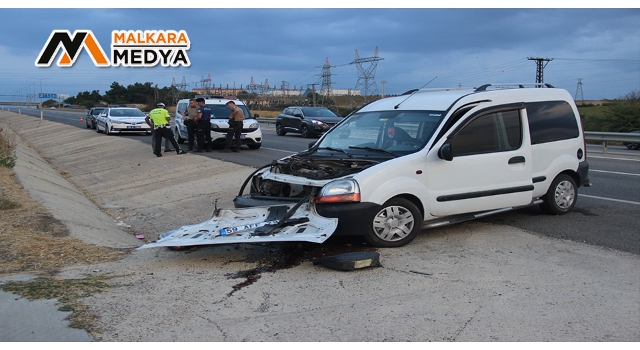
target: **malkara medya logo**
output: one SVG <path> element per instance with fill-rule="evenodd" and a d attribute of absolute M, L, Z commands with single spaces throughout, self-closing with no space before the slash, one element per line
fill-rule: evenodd
<path fill-rule="evenodd" d="M 38 67 L 50 67 L 61 48 L 62 52 L 57 63 L 59 67 L 71 67 L 75 62 L 82 48 L 84 48 L 96 66 L 101 67 L 117 66 L 136 67 L 153 67 L 159 63 L 166 67 L 190 66 L 190 61 L 186 51 L 190 49 L 190 41 L 187 34 L 184 30 L 177 31 L 171 30 L 149 30 L 145 31 L 119 30 L 112 31 L 111 55 L 110 61 L 91 30 L 77 30 L 72 34 L 67 30 L 53 30 L 34 64 Z"/>

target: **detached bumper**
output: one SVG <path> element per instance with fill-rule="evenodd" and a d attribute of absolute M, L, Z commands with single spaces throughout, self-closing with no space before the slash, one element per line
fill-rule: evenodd
<path fill-rule="evenodd" d="M 157 247 L 208 245 L 235 243 L 251 243 L 297 241 L 303 241 L 317 243 L 322 243 L 332 235 L 336 228 L 338 220 L 324 217 L 317 214 L 312 204 L 306 203 L 299 207 L 291 217 L 285 221 L 281 227 L 275 228 L 288 211 L 294 205 L 285 205 L 270 207 L 260 207 L 236 209 L 219 209 L 211 219 L 200 224 L 184 226 L 176 230 L 169 231 L 159 236 L 157 241 L 142 246 L 137 249 Z"/>

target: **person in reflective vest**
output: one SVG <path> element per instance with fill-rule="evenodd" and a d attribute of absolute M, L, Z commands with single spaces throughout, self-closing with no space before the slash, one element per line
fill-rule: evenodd
<path fill-rule="evenodd" d="M 145 119 L 146 123 L 154 128 L 155 138 L 154 153 L 157 157 L 161 157 L 161 146 L 162 138 L 169 140 L 169 141 L 175 149 L 178 154 L 186 154 L 179 146 L 173 133 L 170 128 L 169 123 L 171 117 L 165 108 L 165 104 L 161 102 L 157 103 L 157 108 L 153 109 Z"/>

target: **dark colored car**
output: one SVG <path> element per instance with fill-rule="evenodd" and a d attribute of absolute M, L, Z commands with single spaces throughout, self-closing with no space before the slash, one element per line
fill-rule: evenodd
<path fill-rule="evenodd" d="M 85 119 L 86 128 L 96 129 L 97 122 L 96 121 L 96 117 L 106 108 L 100 107 L 94 107 L 89 110 Z"/>
<path fill-rule="evenodd" d="M 640 149 L 640 144 L 638 143 L 624 143 L 624 144 L 628 149 L 632 150 L 636 150 Z M 633 131 L 630 133 L 640 133 L 640 129 L 639 131 Z"/>
<path fill-rule="evenodd" d="M 330 110 L 324 107 L 294 107 L 285 108 L 276 118 L 276 134 L 283 137 L 287 132 L 299 133 L 304 137 L 317 137 L 321 135 L 343 119 L 335 114 Z"/>

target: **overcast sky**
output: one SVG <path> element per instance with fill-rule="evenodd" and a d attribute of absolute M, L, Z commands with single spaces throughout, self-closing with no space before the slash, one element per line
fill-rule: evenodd
<path fill-rule="evenodd" d="M 0 12 L 0 96 L 0 100 L 16 100 L 11 95 L 24 95 L 27 90 L 74 95 L 79 92 L 97 90 L 104 93 L 114 81 L 126 86 L 138 82 L 151 82 L 161 87 L 185 80 L 191 88 L 199 86 L 201 78 L 210 75 L 214 85 L 245 87 L 253 78 L 255 83 L 281 87 L 284 80 L 290 88 L 298 88 L 321 82 L 322 65 L 328 57 L 331 66 L 332 88 L 337 89 L 355 89 L 359 72 L 353 63 L 357 49 L 360 58 L 372 57 L 377 46 L 380 59 L 374 77 L 379 93 L 385 80 L 385 94 L 397 94 L 422 86 L 435 78 L 427 87 L 475 87 L 488 83 L 535 83 L 537 65 L 527 57 L 553 58 L 544 68 L 544 82 L 566 89 L 575 97 L 580 77 L 584 99 L 612 99 L 640 89 L 640 8 L 596 9 L 569 8 L 565 9 L 403 8 L 335 8 L 151 9 L 16 9 L 2 8 Z M 192 46 L 187 52 L 191 67 L 159 67 L 152 68 L 96 67 L 84 50 L 72 67 L 35 68 L 35 60 L 53 30 L 92 30 L 109 57 L 112 30 L 186 30 Z M 371 68 L 367 62 L 361 68 Z"/>

